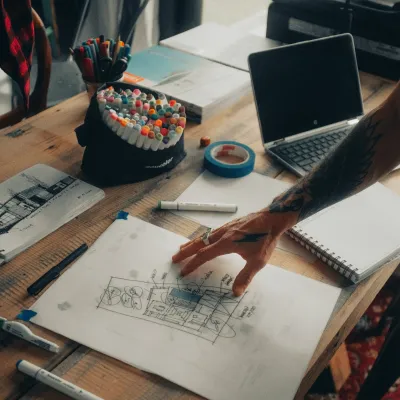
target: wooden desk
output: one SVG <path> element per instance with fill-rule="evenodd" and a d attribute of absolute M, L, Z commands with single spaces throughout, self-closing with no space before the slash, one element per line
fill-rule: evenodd
<path fill-rule="evenodd" d="M 21 309 L 30 307 L 36 300 L 26 295 L 26 288 L 52 266 L 83 242 L 91 245 L 114 220 L 117 211 L 122 209 L 149 222 L 190 238 L 195 237 L 205 231 L 204 227 L 168 212 L 155 214 L 151 211 L 159 198 L 175 198 L 187 188 L 202 170 L 203 151 L 198 148 L 199 138 L 205 134 L 210 134 L 214 141 L 221 139 L 235 139 L 250 145 L 257 154 L 255 171 L 294 183 L 295 177 L 273 162 L 265 155 L 261 143 L 254 104 L 251 97 L 211 120 L 201 125 L 190 125 L 186 131 L 187 158 L 172 172 L 144 182 L 105 189 L 106 198 L 91 209 L 33 246 L 0 269 L 0 315 L 8 319 L 13 319 Z M 15 371 L 15 363 L 20 359 L 27 359 L 108 400 L 157 399 L 194 399 L 199 397 L 159 377 L 138 370 L 39 327 L 34 327 L 35 332 L 59 344 L 61 348 L 60 354 L 54 355 L 4 333 L 0 333 L 0 398 L 9 400 L 16 399 L 34 399 L 59 400 L 67 398 Z M 80 176 L 80 166 L 83 150 L 77 143 L 74 130 L 83 120 L 88 103 L 87 95 L 83 93 L 7 130 L 0 131 L 0 182 L 37 163 L 44 163 L 76 176 Z M 301 399 L 395 269 L 397 263 L 391 263 L 354 288 L 345 289 L 320 341 L 298 392 L 297 398 Z M 271 263 L 339 287 L 344 283 L 331 269 L 318 261 L 311 264 L 294 254 L 276 250 L 272 256 Z M 384 100 L 394 87 L 394 83 L 363 74 L 361 78 L 366 111 L 372 109 Z M 383 182 L 400 194 L 400 169 L 390 174 Z M 247 117 L 244 122 L 238 122 L 236 116 L 238 112 Z"/>

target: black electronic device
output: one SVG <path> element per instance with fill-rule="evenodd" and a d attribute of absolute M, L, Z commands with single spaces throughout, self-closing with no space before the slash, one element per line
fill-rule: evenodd
<path fill-rule="evenodd" d="M 268 8 L 267 27 L 266 37 L 285 43 L 292 43 L 344 33 L 351 33 L 353 37 L 356 51 L 359 70 L 395 80 L 400 79 L 400 1 L 346 0 L 273 0 Z"/>
<path fill-rule="evenodd" d="M 344 138 L 363 114 L 363 106 L 353 39 L 349 33 L 277 47 L 266 51 L 250 54 L 249 59 L 249 66 L 263 143 L 265 151 L 298 175 L 304 175 L 323 159 L 330 150 Z"/>

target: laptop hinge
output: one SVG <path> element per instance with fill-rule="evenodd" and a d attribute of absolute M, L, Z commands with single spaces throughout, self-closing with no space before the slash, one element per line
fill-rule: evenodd
<path fill-rule="evenodd" d="M 281 144 L 281 143 L 286 141 L 286 138 L 282 138 L 278 140 L 273 142 L 271 145 L 271 146 L 275 146 L 276 145 Z"/>
<path fill-rule="evenodd" d="M 265 143 L 264 147 L 268 149 L 275 146 L 283 143 L 284 142 L 290 143 L 301 139 L 319 134 L 328 132 L 332 130 L 354 125 L 360 120 L 357 118 L 346 121 L 342 121 L 334 124 L 323 126 L 317 129 L 311 130 L 296 134 L 295 135 L 279 139 L 273 142 Z"/>

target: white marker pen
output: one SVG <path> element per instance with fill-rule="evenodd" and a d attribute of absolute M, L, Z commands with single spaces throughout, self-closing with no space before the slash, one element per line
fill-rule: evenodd
<path fill-rule="evenodd" d="M 79 400 L 105 400 L 101 398 L 92 394 L 53 374 L 45 370 L 40 368 L 29 362 L 24 360 L 19 360 L 16 365 L 18 370 L 44 384 L 58 391 L 67 395 L 74 399 Z"/>
<path fill-rule="evenodd" d="M 148 135 L 148 132 L 142 130 L 138 136 L 136 143 L 136 147 L 141 149 Z"/>
<path fill-rule="evenodd" d="M 132 145 L 134 145 L 136 143 L 137 139 L 140 134 L 141 126 L 139 125 L 134 125 L 133 128 L 132 132 L 129 138 L 128 139 L 128 143 Z"/>
<path fill-rule="evenodd" d="M 120 137 L 127 142 L 130 136 L 133 132 L 133 126 L 135 126 L 131 123 L 127 123 L 126 127 L 122 136 Z"/>
<path fill-rule="evenodd" d="M 101 114 L 104 110 L 107 103 L 106 99 L 102 98 L 98 99 L 99 112 L 100 110 Z"/>
<path fill-rule="evenodd" d="M 236 204 L 212 203 L 203 203 L 187 202 L 165 201 L 158 201 L 158 209 L 168 210 L 189 211 L 202 211 L 223 212 L 232 213 L 236 212 L 238 208 Z"/>
<path fill-rule="evenodd" d="M 113 107 L 119 110 L 121 110 L 122 106 L 122 102 L 121 98 L 117 98 L 119 97 L 115 98 L 114 97 L 113 106 Z"/>
<path fill-rule="evenodd" d="M 58 345 L 36 335 L 27 327 L 23 324 L 18 322 L 12 321 L 7 322 L 7 319 L 0 317 L 0 328 L 9 333 L 35 345 L 42 348 L 52 352 L 58 353 L 59 349 Z"/>

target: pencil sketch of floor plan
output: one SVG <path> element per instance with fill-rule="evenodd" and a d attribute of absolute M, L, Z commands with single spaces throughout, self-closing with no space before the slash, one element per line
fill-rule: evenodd
<path fill-rule="evenodd" d="M 178 280 L 174 283 L 166 283 L 163 279 L 162 283 L 156 283 L 153 278 L 150 282 L 111 277 L 107 287 L 102 294 L 98 308 L 163 325 L 197 336 L 213 343 L 219 338 L 233 338 L 236 334 L 233 325 L 234 319 L 240 319 L 244 316 L 249 314 L 249 307 L 238 308 L 244 296 L 238 298 L 233 296 L 230 288 L 223 287 L 207 286 L 203 284 L 189 283 L 184 283 Z"/>

